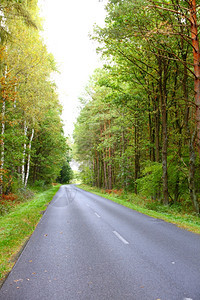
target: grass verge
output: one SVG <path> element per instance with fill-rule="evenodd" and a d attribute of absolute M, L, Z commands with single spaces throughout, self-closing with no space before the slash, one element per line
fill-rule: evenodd
<path fill-rule="evenodd" d="M 38 223 L 42 216 L 42 212 L 47 209 L 46 208 L 48 204 L 52 199 L 55 194 L 59 189 L 60 185 L 52 187 L 48 190 L 37 194 L 31 199 L 24 203 L 21 203 L 15 206 L 9 213 L 5 215 L 0 217 L 0 287 L 3 281 L 12 268 L 18 256 L 18 254 L 35 229 Z"/>
<path fill-rule="evenodd" d="M 181 211 L 180 207 L 174 206 L 164 206 L 160 204 L 134 194 L 124 193 L 120 195 L 110 194 L 105 193 L 105 191 L 94 187 L 87 186 L 88 185 L 81 185 L 77 186 L 82 189 L 96 194 L 100 196 L 108 199 L 117 203 L 144 214 L 148 215 L 152 217 L 161 219 L 167 222 L 173 223 L 179 227 L 195 233 L 200 234 L 200 218 L 194 213 L 189 213 Z"/>

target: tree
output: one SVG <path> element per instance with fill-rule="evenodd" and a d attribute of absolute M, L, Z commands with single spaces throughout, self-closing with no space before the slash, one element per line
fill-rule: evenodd
<path fill-rule="evenodd" d="M 1 192 L 7 193 L 12 191 L 13 182 L 19 186 L 22 185 L 26 187 L 28 183 L 37 180 L 42 180 L 48 183 L 56 179 L 65 160 L 65 156 L 68 148 L 64 134 L 62 129 L 63 125 L 60 117 L 61 113 L 61 107 L 59 103 L 55 85 L 50 78 L 51 73 L 56 70 L 56 64 L 52 55 L 48 53 L 37 27 L 41 26 L 38 14 L 37 0 L 25 1 L 10 1 L 2 0 L 0 6 L 0 24 L 1 46 L 0 65 L 1 99 L 0 105 L 1 113 L 1 186 Z"/>
<path fill-rule="evenodd" d="M 66 184 L 70 183 L 70 182 L 73 178 L 73 173 L 72 169 L 70 165 L 70 161 L 71 161 L 69 154 L 67 154 L 66 157 L 66 159 L 63 165 L 59 175 L 57 179 L 58 182 L 62 184 Z"/>
<path fill-rule="evenodd" d="M 155 1 L 151 0 L 143 1 L 138 0 L 133 1 L 109 0 L 107 7 L 107 15 L 104 28 L 95 27 L 93 38 L 99 41 L 99 46 L 98 50 L 107 61 L 99 76 L 94 77 L 90 101 L 86 103 L 80 114 L 75 131 L 75 140 L 79 160 L 86 166 L 90 168 L 90 183 L 107 188 L 115 186 L 127 188 L 126 182 L 131 182 L 136 192 L 142 193 L 148 190 L 149 195 L 154 199 L 161 200 L 166 205 L 178 202 L 182 198 L 186 199 L 189 195 L 197 213 L 199 213 L 199 175 L 195 170 L 199 165 L 199 159 L 195 160 L 198 149 L 198 120 L 197 113 L 198 109 L 197 94 L 193 87 L 193 80 L 197 81 L 198 73 L 193 68 L 198 59 L 198 27 L 196 7 L 195 1 Z M 91 131 L 91 138 L 84 133 Z M 141 187 L 146 185 L 146 190 Z M 160 172 L 162 165 L 162 177 Z M 161 197 L 161 186 L 163 191 Z"/>

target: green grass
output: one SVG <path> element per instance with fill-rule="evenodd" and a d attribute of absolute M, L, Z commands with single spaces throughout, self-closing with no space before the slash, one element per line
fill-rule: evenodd
<path fill-rule="evenodd" d="M 4 215 L 0 217 L 0 283 L 5 277 L 12 268 L 15 262 L 17 255 L 23 246 L 35 229 L 38 223 L 42 216 L 41 212 L 45 210 L 48 204 L 52 199 L 55 194 L 59 189 L 60 185 L 52 187 L 48 190 L 37 194 L 31 199 L 24 203 L 21 203 L 15 206 L 9 213 Z"/>
<path fill-rule="evenodd" d="M 133 194 L 129 193 L 122 193 L 121 195 L 109 194 L 105 193 L 105 191 L 97 188 L 91 187 L 84 185 L 79 185 L 78 187 L 90 192 L 91 192 L 115 202 L 144 214 L 148 215 L 152 217 L 161 219 L 168 222 L 175 224 L 179 227 L 195 233 L 200 234 L 200 218 L 196 214 L 189 210 L 189 212 L 183 210 L 180 206 L 176 205 L 172 206 L 164 206 L 155 201 Z"/>

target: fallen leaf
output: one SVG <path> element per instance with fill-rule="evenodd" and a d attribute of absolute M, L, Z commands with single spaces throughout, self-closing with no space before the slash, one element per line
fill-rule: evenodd
<path fill-rule="evenodd" d="M 23 279 L 17 279 L 19 280 L 14 280 L 15 283 L 21 281 L 22 283 Z"/>

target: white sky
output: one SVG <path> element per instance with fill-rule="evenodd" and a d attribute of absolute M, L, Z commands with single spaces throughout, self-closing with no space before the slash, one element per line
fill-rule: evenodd
<path fill-rule="evenodd" d="M 73 131 L 73 123 L 75 122 L 78 115 L 78 100 L 95 68 L 97 68 L 100 64 L 99 58 L 97 56 L 94 42 L 90 40 L 88 34 L 92 31 L 94 23 L 95 23 L 103 27 L 105 15 L 104 5 L 106 4 L 106 0 L 101 1 L 97 0 L 39 0 L 38 2 L 41 8 L 41 15 L 45 18 L 44 27 L 44 32 L 45 42 L 48 47 L 48 51 L 53 54 L 58 64 L 61 74 L 55 76 L 55 80 L 58 87 L 60 101 L 63 106 L 63 120 L 65 124 L 65 135 L 71 135 Z"/>

